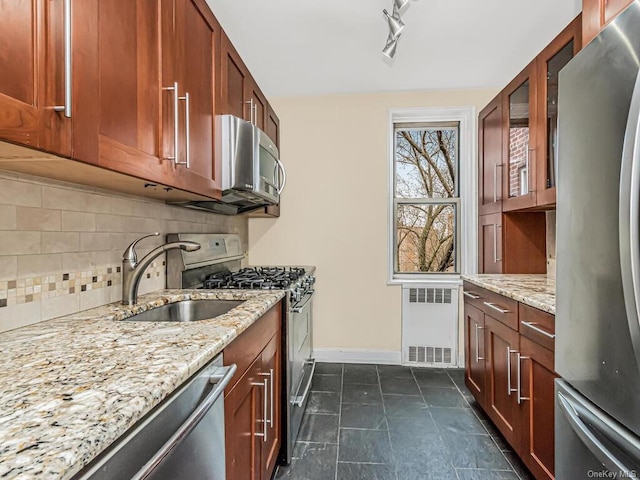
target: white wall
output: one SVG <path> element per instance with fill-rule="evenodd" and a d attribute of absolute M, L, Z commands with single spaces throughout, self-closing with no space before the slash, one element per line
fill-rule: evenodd
<path fill-rule="evenodd" d="M 282 216 L 278 219 L 251 219 L 249 223 L 250 264 L 313 264 L 317 266 L 317 293 L 314 306 L 314 347 L 320 349 L 369 350 L 385 352 L 399 352 L 401 343 L 401 287 L 387 285 L 387 112 L 389 108 L 474 105 L 478 111 L 496 94 L 498 90 L 465 90 L 290 98 L 274 98 L 272 102 L 281 122 L 281 157 L 287 168 L 288 182 L 282 196 Z"/>

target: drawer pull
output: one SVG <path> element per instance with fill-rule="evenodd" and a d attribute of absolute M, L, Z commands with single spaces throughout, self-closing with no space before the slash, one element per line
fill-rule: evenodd
<path fill-rule="evenodd" d="M 471 292 L 463 291 L 463 295 L 469 298 L 476 300 L 481 298 L 482 297 L 478 295 Z"/>
<path fill-rule="evenodd" d="M 501 313 L 505 314 L 510 313 L 510 310 L 501 309 L 493 303 L 487 302 L 483 302 L 484 304 L 485 305 Z"/>
<path fill-rule="evenodd" d="M 483 327 L 476 323 L 475 328 L 475 343 L 476 359 L 476 363 L 480 363 L 480 360 L 485 360 L 485 357 L 480 357 L 479 354 L 479 330 L 483 330 L 486 328 L 484 327 Z"/>
<path fill-rule="evenodd" d="M 540 328 L 536 327 L 537 323 L 533 322 L 529 322 L 521 321 L 521 324 L 526 326 L 535 331 L 551 339 L 555 339 L 555 334 L 551 334 L 547 332 Z"/>

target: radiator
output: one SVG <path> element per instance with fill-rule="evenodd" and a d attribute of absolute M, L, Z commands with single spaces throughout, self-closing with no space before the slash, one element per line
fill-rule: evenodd
<path fill-rule="evenodd" d="M 403 364 L 436 367 L 448 367 L 457 366 L 458 330 L 458 286 L 431 286 L 403 285 L 402 293 L 403 297 L 402 306 L 402 350 Z"/>

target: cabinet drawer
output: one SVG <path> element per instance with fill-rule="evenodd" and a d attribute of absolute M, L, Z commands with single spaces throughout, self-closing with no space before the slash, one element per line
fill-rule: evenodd
<path fill-rule="evenodd" d="M 555 343 L 555 316 L 524 304 L 519 303 L 519 318 L 520 334 L 553 351 Z"/>
<path fill-rule="evenodd" d="M 258 320 L 228 345 L 224 350 L 224 365 L 237 364 L 237 371 L 225 391 L 226 393 L 230 392 L 249 367 L 262 351 L 276 332 L 280 329 L 282 302 L 280 302 L 267 312 Z"/>
<path fill-rule="evenodd" d="M 488 290 L 477 286 L 468 282 L 464 282 L 464 292 L 465 302 L 470 304 L 481 310 L 493 318 L 508 326 L 514 330 L 518 330 L 518 302 L 512 299 Z"/>

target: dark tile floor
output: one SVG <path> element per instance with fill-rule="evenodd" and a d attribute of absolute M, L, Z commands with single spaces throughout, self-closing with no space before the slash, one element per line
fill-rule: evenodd
<path fill-rule="evenodd" d="M 279 467 L 276 478 L 303 480 L 421 480 L 425 479 L 468 480 L 528 480 L 532 478 L 489 420 L 480 410 L 464 385 L 464 371 L 457 369 L 423 369 L 398 366 L 342 364 L 318 364 L 306 413 L 294 451 L 294 458 L 290 467 Z"/>

